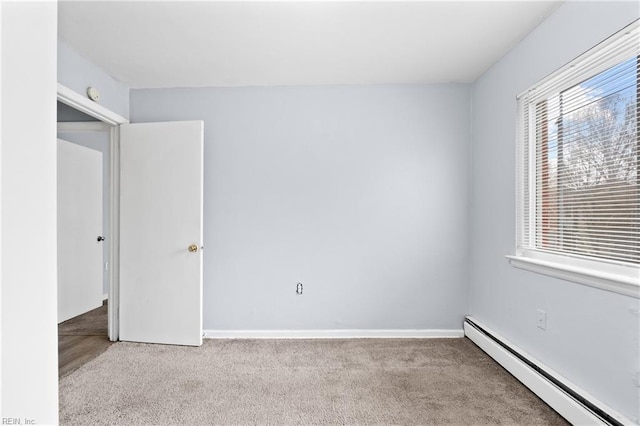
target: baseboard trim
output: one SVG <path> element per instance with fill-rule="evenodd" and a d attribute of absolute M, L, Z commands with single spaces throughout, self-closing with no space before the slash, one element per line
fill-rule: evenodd
<path fill-rule="evenodd" d="M 544 401 L 557 412 L 572 424 L 579 425 L 588 424 L 621 426 L 635 423 L 604 404 L 571 382 L 526 353 L 510 342 L 480 323 L 472 317 L 466 317 L 464 324 L 464 331 L 465 335 Z"/>
<path fill-rule="evenodd" d="M 464 331 L 461 329 L 435 329 L 381 330 L 344 329 L 340 330 L 204 330 L 204 338 L 211 339 L 332 339 L 375 338 L 459 338 L 464 337 Z"/>

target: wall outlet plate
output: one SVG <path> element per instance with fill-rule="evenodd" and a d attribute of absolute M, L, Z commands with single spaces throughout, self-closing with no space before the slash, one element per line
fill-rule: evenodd
<path fill-rule="evenodd" d="M 543 330 L 546 330 L 547 322 L 547 315 L 545 311 L 538 309 L 537 312 L 537 327 Z"/>

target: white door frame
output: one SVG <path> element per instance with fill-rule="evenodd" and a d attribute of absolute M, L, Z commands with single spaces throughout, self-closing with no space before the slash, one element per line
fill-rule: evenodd
<path fill-rule="evenodd" d="M 61 124 L 59 128 L 68 131 L 73 128 L 77 131 L 103 131 L 108 130 L 110 134 L 109 142 L 110 158 L 110 164 L 108 173 L 110 182 L 110 235 L 106 236 L 110 239 L 109 270 L 108 334 L 111 341 L 117 341 L 119 337 L 119 233 L 119 207 L 120 189 L 119 174 L 120 164 L 119 125 L 129 123 L 129 120 L 117 114 L 97 103 L 58 83 L 57 88 L 57 100 L 102 122 L 100 123 L 84 123 L 75 125 L 69 124 Z"/>

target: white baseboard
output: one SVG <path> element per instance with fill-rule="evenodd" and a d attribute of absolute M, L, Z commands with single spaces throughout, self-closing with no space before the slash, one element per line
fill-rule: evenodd
<path fill-rule="evenodd" d="M 555 380 L 611 417 L 624 425 L 631 425 L 635 423 L 604 404 L 580 388 L 500 336 L 471 317 L 467 317 L 470 321 L 492 336 L 493 339 L 472 325 L 465 321 L 464 326 L 465 335 L 550 406 L 572 424 L 577 425 L 606 425 L 610 424 L 593 411 L 529 365 L 527 361 L 548 374 Z M 524 358 L 527 362 L 522 361 L 519 357 Z M 518 356 L 514 355 L 511 351 L 515 352 Z"/>
<path fill-rule="evenodd" d="M 464 337 L 464 331 L 460 329 L 442 330 L 437 329 L 403 330 L 365 330 L 358 329 L 354 330 L 204 330 L 204 338 L 213 339 L 327 339 L 370 338 L 459 338 Z"/>

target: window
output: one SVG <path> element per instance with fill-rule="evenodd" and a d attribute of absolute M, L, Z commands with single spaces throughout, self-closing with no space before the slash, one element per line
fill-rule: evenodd
<path fill-rule="evenodd" d="M 640 297 L 640 139 L 638 135 L 640 86 L 640 33 L 637 21 L 519 96 L 518 101 L 519 114 L 518 205 L 516 256 L 508 256 L 514 266 L 520 267 L 634 296 Z"/>

